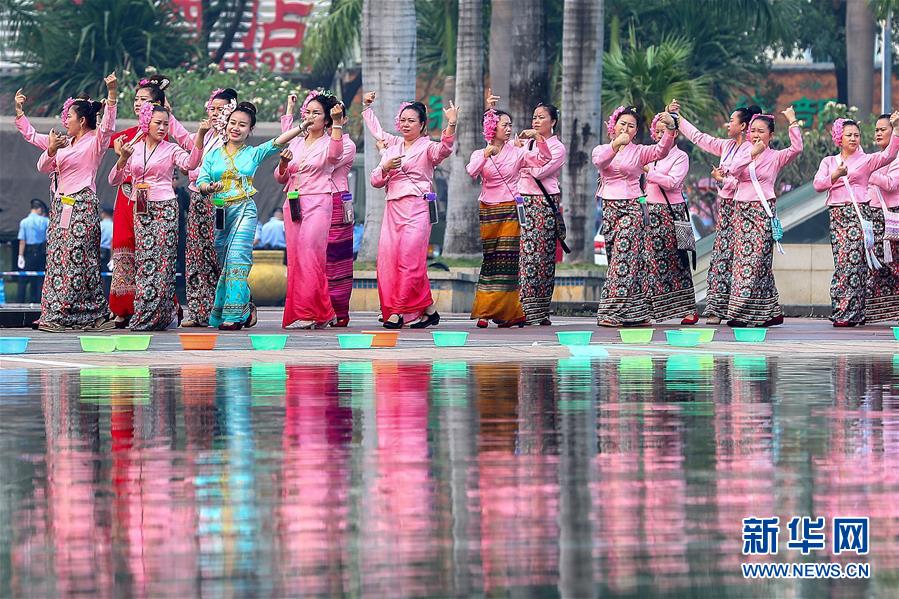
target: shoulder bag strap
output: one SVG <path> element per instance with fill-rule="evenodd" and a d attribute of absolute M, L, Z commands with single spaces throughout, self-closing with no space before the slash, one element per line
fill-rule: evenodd
<path fill-rule="evenodd" d="M 867 264 L 870 269 L 880 269 L 882 266 L 873 251 L 873 247 L 869 248 L 864 237 L 866 235 L 865 226 L 866 222 L 861 212 L 853 190 L 851 186 L 847 175 L 841 178 L 849 193 L 850 199 L 862 230 L 864 248 Z"/>
<path fill-rule="evenodd" d="M 769 219 L 773 220 L 775 218 L 767 199 L 763 191 L 757 175 L 755 162 L 751 161 L 748 168 L 752 184 L 757 196 L 761 203 L 765 212 Z M 775 241 L 775 245 L 778 253 L 783 254 L 785 253 L 784 249 L 779 241 Z"/>

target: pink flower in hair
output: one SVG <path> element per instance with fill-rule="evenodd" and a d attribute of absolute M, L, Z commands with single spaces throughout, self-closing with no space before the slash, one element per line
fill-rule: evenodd
<path fill-rule="evenodd" d="M 615 137 L 615 126 L 620 116 L 625 112 L 626 108 L 625 106 L 619 106 L 610 116 L 607 122 L 607 131 L 609 135 L 610 139 Z"/>
<path fill-rule="evenodd" d="M 657 132 L 657 125 L 660 119 L 662 113 L 657 113 L 654 117 L 651 123 L 650 132 L 651 138 L 657 142 L 660 138 Z"/>
<path fill-rule="evenodd" d="M 483 134 L 485 141 L 489 143 L 494 140 L 499 121 L 499 117 L 497 113 L 494 109 L 489 109 L 484 113 L 483 122 Z"/>
<path fill-rule="evenodd" d="M 208 113 L 212 108 L 212 103 L 215 99 L 218 94 L 225 90 L 222 88 L 217 88 L 212 91 L 209 98 L 205 104 L 205 108 Z"/>
<path fill-rule="evenodd" d="M 834 143 L 837 147 L 841 147 L 842 141 L 842 136 L 844 127 L 844 123 L 849 119 L 842 118 L 838 118 L 833 121 L 831 132 L 831 136 Z"/>
<path fill-rule="evenodd" d="M 413 104 L 410 102 L 402 102 L 396 115 L 395 120 L 395 129 L 400 132 L 400 117 L 403 111 L 407 108 Z"/>
<path fill-rule="evenodd" d="M 144 102 L 139 111 L 138 116 L 138 124 L 139 130 L 146 134 L 148 133 L 151 120 L 154 109 L 159 106 L 159 104 L 148 102 Z"/>
<path fill-rule="evenodd" d="M 75 98 L 70 97 L 64 102 L 60 116 L 62 124 L 66 128 L 67 124 L 69 110 L 76 100 Z"/>
<path fill-rule="evenodd" d="M 754 114 L 750 120 L 749 127 L 751 127 L 752 123 L 756 120 L 761 118 L 765 118 L 770 119 L 772 123 L 774 122 L 775 118 L 773 115 L 769 114 Z"/>
<path fill-rule="evenodd" d="M 307 114 L 308 106 L 313 99 L 320 93 L 315 90 L 310 90 L 308 93 L 301 106 L 300 113 L 301 118 L 305 119 Z"/>

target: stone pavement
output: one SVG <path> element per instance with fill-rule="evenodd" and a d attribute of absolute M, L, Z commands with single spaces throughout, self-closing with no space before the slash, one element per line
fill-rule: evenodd
<path fill-rule="evenodd" d="M 433 345 L 430 330 L 401 330 L 397 347 L 362 350 L 339 350 L 336 333 L 381 329 L 374 313 L 354 313 L 349 328 L 311 331 L 291 331 L 286 349 L 277 351 L 254 351 L 247 335 L 251 333 L 284 333 L 280 326 L 281 309 L 261 309 L 257 328 L 235 332 L 220 332 L 214 351 L 183 351 L 177 333 L 205 331 L 200 329 L 175 329 L 154 333 L 149 352 L 82 353 L 77 332 L 57 334 L 21 329 L 0 329 L 0 336 L 26 336 L 31 338 L 27 354 L 0 356 L 0 368 L 78 368 L 96 366 L 168 366 L 188 364 L 205 364 L 246 366 L 258 361 L 292 364 L 333 363 L 349 360 L 419 361 L 424 360 L 506 361 L 549 360 L 569 357 L 569 351 L 557 343 L 555 331 L 592 330 L 592 343 L 602 345 L 613 355 L 662 355 L 674 353 L 691 353 L 721 355 L 856 355 L 889 356 L 899 353 L 899 341 L 894 340 L 890 322 L 851 329 L 834 329 L 827 320 L 797 318 L 787 320 L 783 326 L 769 330 L 765 344 L 736 343 L 730 328 L 718 325 L 715 341 L 695 348 L 675 348 L 665 344 L 664 330 L 680 328 L 676 321 L 657 326 L 653 342 L 646 345 L 625 345 L 620 343 L 617 330 L 596 327 L 594 318 L 556 317 L 552 326 L 505 329 L 478 329 L 466 314 L 445 314 L 437 330 L 464 330 L 470 332 L 467 345 L 459 348 L 438 348 Z"/>

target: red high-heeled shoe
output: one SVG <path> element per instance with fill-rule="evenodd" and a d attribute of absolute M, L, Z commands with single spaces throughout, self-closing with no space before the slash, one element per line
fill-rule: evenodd
<path fill-rule="evenodd" d="M 695 312 L 688 316 L 684 317 L 681 321 L 681 325 L 694 325 L 698 323 L 699 319 L 699 313 Z"/>

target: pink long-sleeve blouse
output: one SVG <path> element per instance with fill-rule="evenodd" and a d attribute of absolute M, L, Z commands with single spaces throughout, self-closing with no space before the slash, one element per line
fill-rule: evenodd
<path fill-rule="evenodd" d="M 689 170 L 689 157 L 681 148 L 673 147 L 667 156 L 649 165 L 649 170 L 646 176 L 646 199 L 648 203 L 666 203 L 666 194 L 669 204 L 680 204 L 685 202 L 683 194 L 683 185 Z"/>
<path fill-rule="evenodd" d="M 631 199 L 641 197 L 643 193 L 640 188 L 640 178 L 643 173 L 643 166 L 666 157 L 674 145 L 676 135 L 674 131 L 667 131 L 655 145 L 645 145 L 630 143 L 615 152 L 611 143 L 596 146 L 592 153 L 592 159 L 602 178 L 600 196 L 605 199 Z"/>
<path fill-rule="evenodd" d="M 719 167 L 724 173 L 724 179 L 718 193 L 719 197 L 729 199 L 734 197 L 738 183 L 737 178 L 731 174 L 732 166 L 738 152 L 744 145 L 751 145 L 748 141 L 744 141 L 742 145 L 738 145 L 735 140 L 728 138 L 718 138 L 704 133 L 699 130 L 682 116 L 679 120 L 679 126 L 681 133 L 693 143 L 708 153 L 721 157 Z"/>
<path fill-rule="evenodd" d="M 298 190 L 302 195 L 311 194 L 332 193 L 337 190 L 332 179 L 333 170 L 343 157 L 344 147 L 343 141 L 334 139 L 326 134 L 309 144 L 306 143 L 306 138 L 296 138 L 289 143 L 289 148 L 293 154 L 293 158 L 287 166 L 286 170 L 282 172 L 279 165 L 274 168 L 275 179 L 285 186 L 285 190 Z"/>
<path fill-rule="evenodd" d="M 202 158 L 202 149 L 192 144 L 190 154 L 176 144 L 163 140 L 153 149 L 148 149 L 144 138 L 134 146 L 134 152 L 124 166 L 120 170 L 117 163 L 111 170 L 108 177 L 109 184 L 116 187 L 129 179 L 135 184 L 144 183 L 150 184 L 149 201 L 162 201 L 171 199 L 175 196 L 173 184 L 173 171 L 174 167 L 189 171 L 198 167 Z"/>
<path fill-rule="evenodd" d="M 516 194 L 520 193 L 519 189 L 520 175 L 523 168 L 528 167 L 539 168 L 551 160 L 551 152 L 545 140 L 536 143 L 536 150 L 529 150 L 525 147 L 517 147 L 514 143 L 506 142 L 498 154 L 489 158 L 485 158 L 483 149 L 474 151 L 467 166 L 467 172 L 473 178 L 481 177 L 482 185 L 479 201 L 485 204 L 495 204 L 513 201 Z"/>
<path fill-rule="evenodd" d="M 57 150 L 55 156 L 50 157 L 46 150 L 41 154 L 37 164 L 39 171 L 44 173 L 59 172 L 57 192 L 61 194 L 74 194 L 86 189 L 96 192 L 95 178 L 101 161 L 115 129 L 117 104 L 106 103 L 104 108 L 102 118 L 96 129 L 87 132 L 77 141 Z"/>
<path fill-rule="evenodd" d="M 519 193 L 523 195 L 540 195 L 543 194 L 535 180 L 539 179 L 549 194 L 560 194 L 559 176 L 567 156 L 567 149 L 557 136 L 553 135 L 545 140 L 551 156 L 549 160 L 541 166 L 522 167 L 519 183 Z"/>
<path fill-rule="evenodd" d="M 49 147 L 49 135 L 37 133 L 33 126 L 25 115 L 15 118 L 16 128 L 25 140 L 28 143 L 44 151 Z"/>
<path fill-rule="evenodd" d="M 388 200 L 396 200 L 411 196 L 420 196 L 432 190 L 434 168 L 453 152 L 454 136 L 444 135 L 440 141 L 433 141 L 424 136 L 418 138 L 407 150 L 402 143 L 390 145 L 382 154 L 382 161 L 370 174 L 370 183 L 377 188 L 386 188 Z M 388 171 L 382 168 L 388 161 L 399 156 L 404 156 L 401 167 Z"/>
<path fill-rule="evenodd" d="M 790 146 L 780 150 L 775 150 L 769 147 L 754 159 L 757 177 L 766 199 L 776 199 L 775 186 L 776 179 L 781 170 L 801 153 L 803 148 L 802 133 L 800 127 L 789 127 Z M 760 201 L 752 183 L 748 166 L 753 162 L 751 155 L 752 144 L 746 143 L 738 151 L 731 172 L 737 177 L 738 183 L 737 189 L 734 197 L 735 201 L 745 202 Z"/>
<path fill-rule="evenodd" d="M 343 143 L 343 154 L 338 163 L 334 165 L 331 178 L 334 184 L 334 191 L 349 191 L 349 187 L 348 178 L 354 162 L 357 151 L 356 145 L 349 135 L 344 134 L 342 137 Z M 292 114 L 286 114 L 281 116 L 280 121 L 280 126 L 282 133 L 287 131 L 293 128 L 294 118 Z"/>
<path fill-rule="evenodd" d="M 871 206 L 877 208 L 881 207 L 881 197 L 887 208 L 894 208 L 899 207 L 899 160 L 895 160 L 890 163 L 873 172 L 869 178 L 866 197 Z"/>
<path fill-rule="evenodd" d="M 826 205 L 831 206 L 845 205 L 852 202 L 852 197 L 845 183 L 847 178 L 856 202 L 865 203 L 869 200 L 868 193 L 869 179 L 875 171 L 894 161 L 899 151 L 899 137 L 891 136 L 890 144 L 883 151 L 867 154 L 860 148 L 845 159 L 847 170 L 847 176 L 838 178 L 836 182 L 831 182 L 831 175 L 839 166 L 844 161 L 840 154 L 828 156 L 822 159 L 813 181 L 813 186 L 816 191 L 827 192 Z"/>

